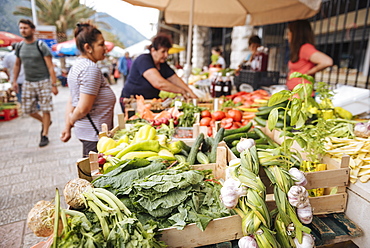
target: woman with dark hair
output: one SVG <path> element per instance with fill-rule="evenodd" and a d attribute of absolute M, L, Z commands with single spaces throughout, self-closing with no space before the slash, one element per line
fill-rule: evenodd
<path fill-rule="evenodd" d="M 222 50 L 218 47 L 213 47 L 211 51 L 211 58 L 212 64 L 210 65 L 219 65 L 223 70 L 226 66 L 226 63 L 224 58 L 222 56 Z"/>
<path fill-rule="evenodd" d="M 168 51 L 172 46 L 172 41 L 167 35 L 159 34 L 153 39 L 152 43 L 148 48 L 150 53 L 142 54 L 135 59 L 132 64 L 126 81 L 123 88 L 120 101 L 123 112 L 124 108 L 124 99 L 132 96 L 141 95 L 146 99 L 159 98 L 159 93 L 161 90 L 175 93 L 180 93 L 186 99 L 193 98 L 197 98 L 196 96 L 183 80 L 179 77 L 175 73 L 166 62 L 168 55 Z"/>
<path fill-rule="evenodd" d="M 309 75 L 314 76 L 316 72 L 318 72 L 328 67 L 333 65 L 333 60 L 327 55 L 319 51 L 315 48 L 314 41 L 314 34 L 311 28 L 310 23 L 306 20 L 299 20 L 288 23 L 288 27 L 287 36 L 290 47 L 290 61 L 288 62 L 289 74 L 288 72 L 287 86 L 290 91 L 298 84 L 302 83 L 302 79 L 298 78 L 289 79 L 290 75 L 294 72 L 298 72 Z M 305 83 L 309 83 L 306 80 Z"/>
<path fill-rule="evenodd" d="M 107 50 L 104 38 L 100 31 L 93 25 L 88 22 L 77 24 L 74 33 L 76 41 L 76 45 L 81 54 L 69 71 L 68 78 L 68 83 L 71 95 L 67 104 L 65 128 L 61 135 L 61 140 L 66 143 L 71 137 L 71 130 L 74 126 L 76 137 L 83 143 L 83 156 L 87 157 L 89 152 L 93 151 L 97 152 L 98 135 L 102 124 L 106 123 L 109 129 L 113 129 L 113 111 L 116 100 L 114 92 L 110 88 L 109 84 L 105 79 L 101 71 L 96 64 L 99 61 L 104 60 Z"/>

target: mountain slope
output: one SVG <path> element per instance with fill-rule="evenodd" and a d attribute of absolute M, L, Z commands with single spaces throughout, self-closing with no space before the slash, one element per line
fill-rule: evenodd
<path fill-rule="evenodd" d="M 96 20 L 94 21 L 100 21 L 105 23 L 109 25 L 110 27 L 111 28 L 106 28 L 100 27 L 100 28 L 112 33 L 117 36 L 120 41 L 126 46 L 124 47 L 128 47 L 141 41 L 146 39 L 145 37 L 134 28 L 131 26 L 125 23 L 121 22 L 113 17 L 112 17 L 107 14 L 102 12 L 98 12 L 94 19 Z"/>
<path fill-rule="evenodd" d="M 105 30 L 116 35 L 121 42 L 127 47 L 146 39 L 146 38 L 133 27 L 114 18 L 105 13 L 99 12 L 91 18 L 94 22 L 95 21 L 105 22 L 110 28 L 99 27 Z M 30 1 L 24 0 L 0 0 L 1 5 L 0 12 L 0 31 L 5 31 L 13 33 L 19 35 L 18 25 L 18 21 L 22 18 L 32 18 L 20 16 L 14 16 L 13 13 L 16 9 L 17 6 L 31 7 Z"/>

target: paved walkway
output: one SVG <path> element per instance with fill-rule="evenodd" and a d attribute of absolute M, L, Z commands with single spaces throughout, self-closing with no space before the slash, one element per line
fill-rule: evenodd
<path fill-rule="evenodd" d="M 61 132 L 64 126 L 64 113 L 67 100 L 69 96 L 69 88 L 59 87 L 59 94 L 53 98 L 54 106 L 54 110 L 52 114 L 53 123 L 49 131 L 49 138 L 50 142 L 48 146 L 41 148 L 37 147 L 40 139 L 41 124 L 37 121 L 30 117 L 26 116 L 19 117 L 10 121 L 0 122 L 0 149 L 1 153 L 0 170 L 0 248 L 28 248 L 47 238 L 37 238 L 27 226 L 26 222 L 28 213 L 35 203 L 41 200 L 53 200 L 55 195 L 55 187 L 62 193 L 64 186 L 70 179 L 77 177 L 76 162 L 82 155 L 82 144 L 74 137 L 67 143 L 61 142 L 59 138 Z M 118 81 L 118 84 L 112 86 L 118 100 L 122 86 L 122 81 Z M 115 111 L 115 118 L 121 111 L 117 100 Z M 67 207 L 62 198 L 63 207 Z M 115 124 L 117 124 L 117 119 L 115 119 Z"/>

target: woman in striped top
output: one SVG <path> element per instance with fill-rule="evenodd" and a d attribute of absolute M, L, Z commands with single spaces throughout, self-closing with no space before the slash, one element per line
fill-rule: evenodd
<path fill-rule="evenodd" d="M 115 95 L 109 85 L 105 80 L 100 69 L 97 67 L 96 62 L 104 59 L 107 49 L 104 43 L 104 38 L 99 30 L 89 22 L 78 24 L 74 32 L 77 47 L 81 54 L 70 70 L 68 76 L 68 83 L 71 95 L 67 105 L 65 128 L 61 135 L 61 140 L 66 143 L 71 137 L 71 130 L 73 126 L 76 137 L 83 143 L 83 156 L 87 158 L 89 151 L 97 151 L 98 134 L 101 129 L 101 124 L 106 123 L 109 129 L 113 128 L 113 119 L 114 107 L 116 100 Z"/>

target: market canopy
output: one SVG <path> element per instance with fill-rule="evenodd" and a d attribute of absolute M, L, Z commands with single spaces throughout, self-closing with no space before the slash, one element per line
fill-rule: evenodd
<path fill-rule="evenodd" d="M 163 11 L 166 23 L 186 25 L 190 25 L 191 2 L 193 1 L 194 5 L 193 10 L 193 25 L 213 27 L 232 27 L 245 25 L 247 15 L 251 15 L 251 25 L 262 25 L 278 23 L 302 19 L 306 19 L 313 16 L 319 11 L 321 4 L 321 0 L 231 0 L 203 0 L 199 1 L 191 0 L 122 0 L 134 5 L 146 7 L 151 7 Z"/>
<path fill-rule="evenodd" d="M 63 42 L 59 43 L 58 43 L 52 46 L 52 51 L 59 55 L 60 57 L 61 55 L 74 56 L 79 55 L 79 51 L 76 46 L 76 42 L 75 39 L 74 39 Z M 108 52 L 110 52 L 114 47 L 114 43 L 107 41 L 105 41 L 105 44 L 107 48 Z"/>
<path fill-rule="evenodd" d="M 6 47 L 12 45 L 14 43 L 19 42 L 23 40 L 23 38 L 17 35 L 4 31 L 0 31 L 0 47 Z"/>

